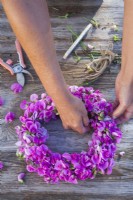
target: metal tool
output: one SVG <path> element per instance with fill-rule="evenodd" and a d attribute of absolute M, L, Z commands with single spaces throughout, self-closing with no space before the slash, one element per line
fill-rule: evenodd
<path fill-rule="evenodd" d="M 81 33 L 77 39 L 75 41 L 66 52 L 63 57 L 65 60 L 67 58 L 79 43 L 83 38 L 86 34 L 92 27 L 93 26 L 91 22 L 90 25 L 89 23 Z"/>
<path fill-rule="evenodd" d="M 24 59 L 23 58 L 21 46 L 18 40 L 15 41 L 16 49 L 18 54 L 19 60 L 19 62 L 15 64 L 12 63 L 14 62 L 10 59 L 8 59 L 5 63 L 0 57 L 0 65 L 4 67 L 6 69 L 12 74 L 10 75 L 15 75 L 16 73 L 17 82 L 22 86 L 24 86 L 25 82 L 25 79 L 24 74 L 28 74 L 32 79 L 33 81 L 33 75 L 32 77 L 31 73 L 26 70 L 25 71 L 26 66 L 24 62 Z"/>

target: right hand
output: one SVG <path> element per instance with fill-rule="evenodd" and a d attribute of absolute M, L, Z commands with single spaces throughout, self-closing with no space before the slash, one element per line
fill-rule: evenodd
<path fill-rule="evenodd" d="M 87 115 L 87 111 L 81 99 L 78 98 L 72 95 L 71 94 L 68 100 L 62 103 L 60 103 L 59 107 L 57 104 L 56 106 L 58 111 L 60 115 L 60 117 L 62 121 L 62 123 L 65 129 L 73 129 L 73 130 L 82 134 L 82 133 L 86 133 L 89 129 L 89 119 Z"/>
<path fill-rule="evenodd" d="M 120 124 L 121 123 L 123 123 L 129 120 L 133 115 L 133 83 L 132 72 L 129 73 L 127 77 L 125 72 L 124 74 L 121 69 L 116 79 L 115 90 L 116 88 L 116 99 L 114 103 L 114 109 L 115 109 L 113 113 L 113 117 L 116 118 L 117 118 L 117 122 Z M 130 75 L 131 73 L 131 77 Z"/>

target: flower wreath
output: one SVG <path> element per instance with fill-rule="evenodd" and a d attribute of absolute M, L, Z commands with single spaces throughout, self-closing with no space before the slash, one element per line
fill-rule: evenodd
<path fill-rule="evenodd" d="M 22 125 L 16 127 L 16 131 L 18 135 L 19 140 L 16 144 L 18 147 L 17 156 L 23 157 L 27 165 L 26 169 L 30 172 L 36 172 L 38 175 L 43 177 L 45 182 L 50 183 L 56 183 L 60 181 L 63 181 L 76 184 L 78 180 L 93 179 L 98 173 L 103 174 L 111 174 L 114 163 L 114 158 L 116 151 L 116 144 L 119 143 L 122 137 L 122 133 L 118 127 L 114 119 L 110 117 L 112 110 L 113 112 L 112 104 L 106 101 L 103 97 L 99 90 L 94 91 L 93 87 L 86 87 L 70 86 L 69 89 L 72 94 L 82 100 L 88 112 L 89 120 L 89 126 L 93 129 L 92 140 L 88 143 L 88 147 L 87 151 L 83 151 L 80 153 L 63 153 L 63 154 L 52 152 L 45 143 L 48 138 L 48 134 L 46 129 L 42 126 L 42 122 L 48 122 L 52 119 L 56 119 L 57 117 L 56 113 L 57 111 L 54 104 L 52 100 L 48 95 L 44 93 L 41 95 L 41 99 L 38 99 L 38 95 L 34 94 L 30 95 L 30 102 L 23 100 L 20 105 L 20 108 L 24 110 L 24 115 L 20 117 Z"/>

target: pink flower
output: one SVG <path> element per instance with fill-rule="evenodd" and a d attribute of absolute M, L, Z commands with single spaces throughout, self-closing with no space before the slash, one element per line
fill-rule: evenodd
<path fill-rule="evenodd" d="M 123 151 L 119 153 L 121 155 L 119 156 L 124 156 L 125 154 L 125 152 Z"/>
<path fill-rule="evenodd" d="M 15 114 L 12 112 L 8 112 L 5 117 L 5 119 L 6 123 L 11 122 L 15 119 Z"/>
<path fill-rule="evenodd" d="M 42 93 L 41 96 L 42 99 L 45 99 L 47 95 L 46 93 Z"/>
<path fill-rule="evenodd" d="M 0 106 L 3 106 L 4 102 L 3 98 L 0 96 Z"/>
<path fill-rule="evenodd" d="M 2 170 L 4 166 L 3 167 L 3 163 L 4 162 L 0 161 L 0 170 Z"/>
<path fill-rule="evenodd" d="M 33 102 L 37 101 L 38 99 L 38 95 L 37 94 L 33 94 L 30 96 L 30 100 Z"/>
<path fill-rule="evenodd" d="M 10 89 L 16 94 L 22 92 L 23 88 L 19 83 L 14 83 L 12 84 Z"/>
<path fill-rule="evenodd" d="M 24 183 L 24 181 L 25 173 L 20 173 L 18 176 L 18 182 L 23 183 Z"/>

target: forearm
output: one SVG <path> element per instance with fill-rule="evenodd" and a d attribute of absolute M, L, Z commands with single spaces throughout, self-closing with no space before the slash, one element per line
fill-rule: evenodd
<path fill-rule="evenodd" d="M 65 98 L 69 97 L 69 93 L 64 79 L 57 60 L 53 39 L 50 22 L 47 6 L 46 0 L 19 0 L 2 0 L 2 3 L 10 23 L 16 35 L 22 46 L 26 52 L 41 81 L 49 95 L 50 95 L 57 104 L 61 101 L 65 100 Z"/>
<path fill-rule="evenodd" d="M 125 0 L 124 17 L 123 37 L 122 48 L 122 65 L 121 70 L 125 78 L 125 79 L 130 80 L 128 79 L 133 80 L 133 1 L 131 0 Z"/>

